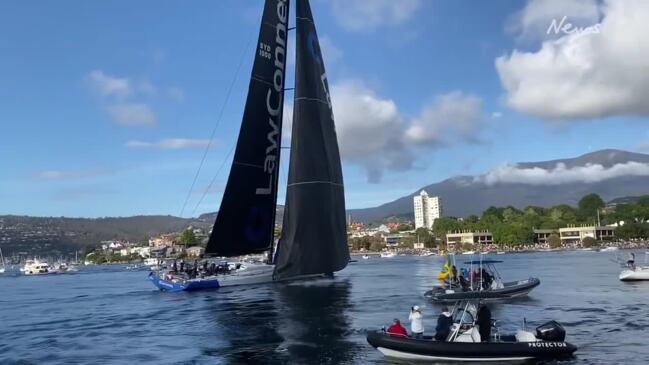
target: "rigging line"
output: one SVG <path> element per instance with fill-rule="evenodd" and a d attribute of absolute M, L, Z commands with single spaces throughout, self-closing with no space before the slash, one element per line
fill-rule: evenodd
<path fill-rule="evenodd" d="M 212 179 L 205 190 L 203 192 L 200 199 L 199 200 L 192 211 L 191 216 L 193 217 L 195 213 L 209 191 L 216 180 L 217 177 L 234 151 L 236 146 L 236 142 L 232 147 L 227 155 L 220 165 Z"/>
<path fill-rule="evenodd" d="M 207 145 L 202 156 L 202 158 L 191 185 L 184 202 L 179 216 L 182 217 L 186 207 L 201 171 L 214 138 L 216 130 L 220 124 L 225 108 L 228 103 L 230 96 L 243 64 L 245 57 L 256 33 L 254 31 L 253 34 L 249 39 L 240 57 L 239 63 L 233 77 L 226 94 L 226 97 L 221 109 L 215 125 L 212 131 Z"/>

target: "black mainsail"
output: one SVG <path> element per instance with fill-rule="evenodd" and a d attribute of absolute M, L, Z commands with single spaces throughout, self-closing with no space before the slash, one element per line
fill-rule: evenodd
<path fill-rule="evenodd" d="M 343 181 L 342 172 L 328 84 L 311 10 L 307 0 L 296 0 L 296 74 L 291 149 L 287 193 L 282 232 L 279 244 L 274 278 L 281 279 L 310 274 L 331 273 L 342 269 L 349 263 L 349 253 L 347 243 Z"/>
<path fill-rule="evenodd" d="M 289 6 L 288 0 L 267 0 L 264 7 L 254 63 L 242 122 L 232 165 L 220 208 L 207 245 L 206 253 L 221 256 L 234 256 L 265 251 L 269 249 L 273 241 L 282 123 Z"/>

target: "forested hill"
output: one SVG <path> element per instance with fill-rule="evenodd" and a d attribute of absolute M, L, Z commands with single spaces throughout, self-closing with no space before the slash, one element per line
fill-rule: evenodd
<path fill-rule="evenodd" d="M 200 219 L 188 219 L 171 216 L 143 216 L 95 218 L 38 217 L 6 215 L 0 217 L 0 245 L 6 255 L 10 255 L 15 252 L 38 253 L 42 254 L 58 252 L 66 252 L 82 249 L 86 246 L 95 246 L 104 240 L 125 240 L 143 242 L 147 241 L 149 237 L 168 232 L 179 232 L 191 225 L 197 227 L 209 229 L 211 223 Z"/>

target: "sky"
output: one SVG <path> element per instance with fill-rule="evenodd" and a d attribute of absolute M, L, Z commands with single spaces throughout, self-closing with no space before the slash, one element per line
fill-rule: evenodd
<path fill-rule="evenodd" d="M 423 186 L 459 175 L 498 176 L 504 180 L 527 173 L 516 169 L 515 163 L 573 157 L 607 147 L 649 153 L 649 130 L 647 125 L 649 82 L 649 3 L 641 0 L 452 1 L 448 0 L 311 0 L 329 81 L 343 166 L 347 208 L 372 207 L 414 192 Z M 0 185 L 0 214 L 95 217 L 161 214 L 192 216 L 218 210 L 241 120 L 263 2 L 258 0 L 183 1 L 54 1 L 10 0 L 0 2 Z M 615 170 L 589 169 L 600 177 L 637 173 L 635 166 L 618 166 Z M 291 101 L 285 104 L 284 145 L 289 146 Z M 540 173 L 550 182 L 554 173 L 567 173 L 559 167 Z M 292 86 L 294 62 L 288 61 L 287 87 Z M 282 164 L 280 184 L 285 183 L 286 163 Z M 280 188 L 278 203 L 284 202 L 284 189 Z M 204 164 L 190 190 L 203 156 Z M 578 180 L 580 171 L 566 172 Z"/>

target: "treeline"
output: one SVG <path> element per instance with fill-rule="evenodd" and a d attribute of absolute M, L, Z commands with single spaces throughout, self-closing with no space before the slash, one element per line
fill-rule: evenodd
<path fill-rule="evenodd" d="M 611 208 L 605 208 L 605 203 L 598 194 L 590 194 L 583 197 L 576 208 L 565 204 L 547 208 L 535 206 L 530 206 L 521 210 L 511 206 L 503 207 L 490 207 L 479 216 L 473 215 L 463 219 L 448 217 L 436 219 L 433 228 L 434 235 L 440 239 L 445 239 L 447 233 L 455 231 L 475 231 L 486 230 L 492 232 L 494 241 L 499 244 L 516 245 L 531 243 L 534 237 L 533 229 L 551 229 L 555 230 L 572 225 L 597 225 L 598 219 L 602 225 L 624 222 L 623 226 L 617 228 L 616 237 L 620 239 L 649 238 L 649 224 L 645 222 L 649 217 L 649 195 L 642 196 L 634 203 L 621 204 Z"/>

